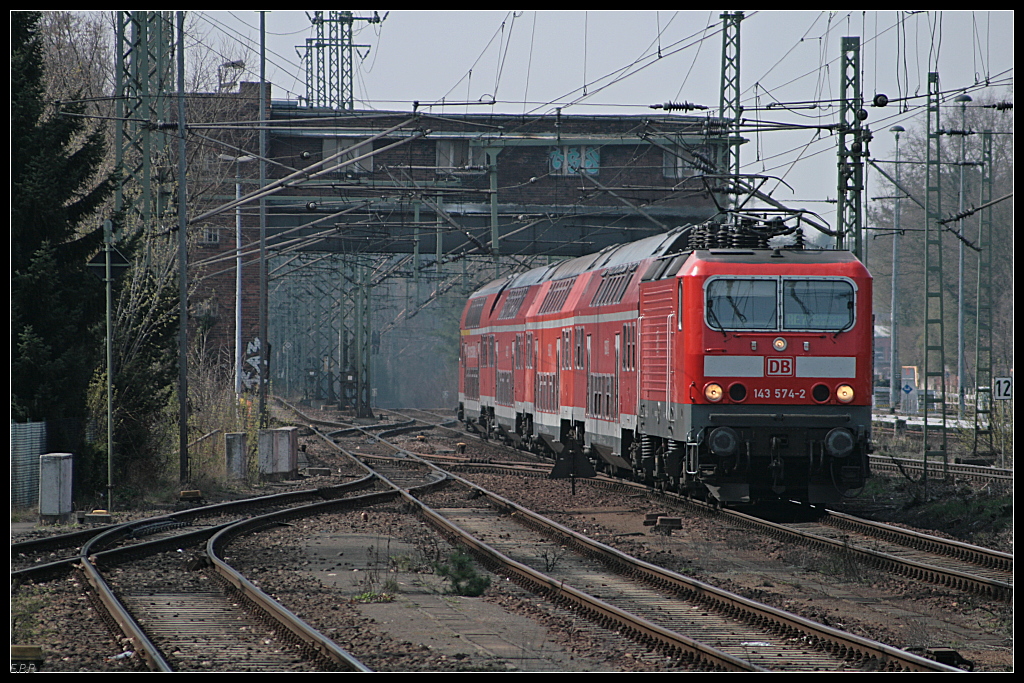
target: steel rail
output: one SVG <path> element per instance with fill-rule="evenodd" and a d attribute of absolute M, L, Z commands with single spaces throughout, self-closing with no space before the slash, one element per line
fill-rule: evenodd
<path fill-rule="evenodd" d="M 915 580 L 922 580 L 1000 600 L 1012 600 L 1013 586 L 1004 582 L 909 560 L 885 553 L 851 545 L 843 541 L 828 538 L 757 518 L 732 510 L 721 510 L 720 513 L 745 526 L 757 529 L 776 539 L 788 541 L 799 541 L 810 546 L 849 554 L 856 557 L 869 566 L 901 574 Z"/>
<path fill-rule="evenodd" d="M 331 511 L 369 505 L 396 499 L 397 491 L 385 491 L 341 500 L 329 501 L 271 513 L 232 524 L 221 530 L 210 538 L 206 546 L 206 552 L 218 576 L 232 594 L 241 601 L 267 616 L 287 632 L 290 640 L 311 658 L 325 663 L 329 667 L 348 671 L 367 672 L 372 671 L 352 655 L 269 596 L 229 565 L 220 555 L 235 538 L 293 519 L 318 515 Z"/>
<path fill-rule="evenodd" d="M 456 526 L 424 504 L 410 491 L 392 481 L 385 475 L 379 474 L 382 480 L 392 487 L 396 495 L 400 495 L 419 515 L 442 535 L 468 548 L 494 571 L 504 573 L 537 594 L 562 604 L 570 602 L 583 611 L 594 621 L 609 628 L 617 628 L 632 638 L 658 648 L 666 654 L 689 665 L 702 664 L 705 668 L 733 671 L 763 671 L 759 667 L 641 619 L 604 602 L 554 580 L 509 558 Z M 408 460 L 425 465 L 449 478 L 454 476 L 411 453 L 393 444 L 386 444 L 399 452 L 406 453 Z M 328 443 L 359 461 L 361 457 L 343 450 L 324 435 L 320 434 Z"/>
<path fill-rule="evenodd" d="M 99 571 L 99 565 L 115 564 L 128 558 L 158 553 L 170 548 L 197 544 L 236 524 L 232 522 L 169 537 L 104 551 L 100 548 L 130 536 L 138 529 L 160 522 L 179 523 L 174 514 L 109 527 L 95 535 L 83 545 L 76 560 L 66 560 L 80 570 L 94 591 L 89 596 L 98 612 L 111 631 L 120 633 L 129 641 L 151 670 L 170 673 L 173 668 L 139 623 L 124 606 Z M 190 510 L 182 513 L 196 514 L 200 511 L 221 513 L 267 502 L 286 502 L 315 495 L 319 497 L 336 493 L 343 488 L 362 488 L 375 477 L 369 475 L 363 479 L 323 490 L 294 492 L 250 499 Z M 271 514 L 293 513 L 306 507 L 336 506 L 355 499 L 336 499 L 297 508 L 292 508 Z M 283 618 L 280 624 L 290 629 L 294 619 Z"/>
<path fill-rule="evenodd" d="M 162 521 L 175 522 L 188 522 L 207 516 L 222 514 L 234 514 L 248 508 L 272 505 L 286 505 L 308 500 L 330 498 L 346 492 L 372 486 L 375 476 L 368 471 L 366 476 L 360 479 L 328 487 L 287 492 L 197 507 L 169 514 L 79 531 L 56 536 L 11 544 L 11 555 L 77 546 L 103 535 L 110 541 L 119 537 L 108 533 L 121 529 L 127 534 L 133 529 Z M 65 575 L 74 569 L 79 560 L 79 554 L 59 560 L 11 571 L 11 583 L 15 586 L 28 581 L 48 580 Z"/>
<path fill-rule="evenodd" d="M 456 477 L 458 481 L 479 491 L 495 504 L 515 513 L 520 520 L 529 520 L 529 525 L 540 531 L 568 539 L 583 552 L 600 559 L 609 558 L 626 573 L 642 576 L 651 584 L 664 587 L 715 604 L 724 612 L 740 612 L 752 615 L 755 620 L 770 620 L 778 631 L 791 633 L 794 637 L 810 638 L 822 648 L 840 656 L 876 660 L 880 670 L 892 670 L 892 665 L 906 671 L 957 671 L 955 669 L 892 647 L 831 628 L 769 606 L 761 604 L 632 557 L 573 531 L 526 509 L 511 501 L 485 490 L 466 480 Z"/>
<path fill-rule="evenodd" d="M 929 478 L 935 478 L 942 479 L 945 475 L 944 468 L 948 469 L 949 474 L 981 481 L 1004 482 L 1012 482 L 1014 477 L 1013 470 L 958 463 L 951 463 L 947 465 L 931 462 L 928 466 Z M 922 465 L 920 460 L 916 460 L 883 455 L 870 455 L 869 459 L 872 470 L 891 472 L 908 471 L 921 472 Z"/>
<path fill-rule="evenodd" d="M 828 511 L 828 514 L 818 521 L 840 529 L 856 531 L 911 548 L 944 555 L 984 567 L 1013 572 L 1013 555 L 999 551 L 954 540 L 935 537 L 915 531 L 896 527 L 870 520 L 861 519 L 835 511 Z"/>
<path fill-rule="evenodd" d="M 160 552 L 170 547 L 194 544 L 207 539 L 207 554 L 219 573 L 245 603 L 254 608 L 271 622 L 291 635 L 292 641 L 309 656 L 326 663 L 328 667 L 339 666 L 346 670 L 368 670 L 332 642 L 225 565 L 210 549 L 216 538 L 220 546 L 239 533 L 250 532 L 291 519 L 312 516 L 333 510 L 365 505 L 395 498 L 396 492 L 388 491 L 349 498 L 335 499 L 277 511 L 239 522 L 232 522 L 174 537 L 100 552 L 93 546 L 113 542 L 130 531 L 125 528 L 115 528 L 89 542 L 82 550 L 81 564 L 87 579 L 96 592 L 99 611 L 112 630 L 118 630 L 130 641 L 152 670 L 166 672 L 174 671 L 162 653 L 131 614 L 127 611 L 99 572 L 98 565 L 123 560 L 128 557 Z"/>
<path fill-rule="evenodd" d="M 694 501 L 686 499 L 678 502 L 697 507 L 702 513 L 730 515 L 748 527 L 762 529 L 778 540 L 794 540 L 829 551 L 852 554 L 867 565 L 901 574 L 913 579 L 926 581 L 1000 600 L 1012 599 L 1013 587 L 1010 583 L 955 570 L 942 568 L 869 549 L 852 546 L 836 540 L 753 517 L 737 511 L 705 508 Z M 1013 557 L 1009 554 L 964 543 L 930 536 L 864 520 L 858 520 L 864 529 L 875 528 L 878 532 L 864 532 L 914 549 L 931 552 L 990 568 L 1012 572 Z M 467 461 L 452 465 L 452 469 L 471 469 L 475 471 L 506 472 L 515 467 L 522 468 L 523 464 L 490 463 L 478 464 Z M 835 518 L 835 527 L 853 529 L 856 518 L 829 511 Z M 607 485 L 617 483 L 600 477 L 592 482 Z M 630 482 L 617 482 L 625 487 L 631 487 Z M 536 476 L 547 476 L 539 471 Z"/>
<path fill-rule="evenodd" d="M 118 631 L 132 643 L 136 652 L 144 659 L 151 670 L 162 672 L 170 672 L 174 670 L 159 649 L 149 638 L 141 626 L 122 604 L 101 574 L 94 562 L 93 545 L 111 541 L 127 532 L 122 525 L 97 536 L 82 546 L 80 558 L 82 571 L 95 592 L 92 597 L 98 612 L 112 631 Z"/>
<path fill-rule="evenodd" d="M 844 659 L 873 660 L 874 670 L 931 671 L 959 671 L 954 668 L 901 650 L 828 627 L 750 600 L 639 560 L 577 533 L 449 472 L 450 477 L 484 496 L 495 505 L 512 513 L 538 531 L 567 539 L 582 553 L 596 557 L 622 573 L 642 576 L 648 583 L 685 594 L 689 598 L 716 604 L 716 608 L 725 613 L 745 613 L 752 621 L 771 622 L 773 630 L 797 637 L 809 638 L 818 647 Z M 403 489 L 402 494 L 428 522 L 446 536 L 466 546 L 493 570 L 508 574 L 531 589 L 558 602 L 573 601 L 600 623 L 611 624 L 671 656 L 721 670 L 760 670 L 752 664 L 647 622 L 552 579 L 507 557 L 450 522 Z"/>
<path fill-rule="evenodd" d="M 555 580 L 507 557 L 490 546 L 467 533 L 413 497 L 406 494 L 410 504 L 415 505 L 420 515 L 443 535 L 468 548 L 492 571 L 508 576 L 531 591 L 564 606 L 570 605 L 586 613 L 591 620 L 607 628 L 618 630 L 630 638 L 656 648 L 664 654 L 686 665 L 725 671 L 766 671 L 748 662 L 724 653 L 712 647 L 663 628 Z"/>

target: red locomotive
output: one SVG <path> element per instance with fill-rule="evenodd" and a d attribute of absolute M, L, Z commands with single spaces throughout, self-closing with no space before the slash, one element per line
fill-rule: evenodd
<path fill-rule="evenodd" d="M 782 218 L 745 219 L 691 226 L 491 282 L 470 296 L 462 318 L 459 397 L 461 418 L 483 431 L 535 449 L 581 451 L 601 468 L 658 485 L 732 504 L 780 498 L 832 504 L 863 484 L 869 472 L 873 355 L 872 282 L 866 269 L 850 252 L 803 248 L 801 231 L 784 225 Z M 768 246 L 788 239 L 796 244 Z"/>

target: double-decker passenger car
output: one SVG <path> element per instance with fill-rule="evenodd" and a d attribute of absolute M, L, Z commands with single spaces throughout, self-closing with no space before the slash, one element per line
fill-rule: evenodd
<path fill-rule="evenodd" d="M 463 313 L 460 358 L 460 415 L 475 427 L 534 449 L 579 448 L 604 469 L 729 504 L 779 498 L 831 504 L 866 481 L 870 448 L 873 323 L 871 308 L 871 277 L 850 252 L 802 248 L 801 234 L 778 221 L 744 220 L 731 225 L 712 223 L 684 228 L 491 282 L 471 295 Z M 770 248 L 768 238 L 789 232 L 797 237 L 797 246 Z"/>

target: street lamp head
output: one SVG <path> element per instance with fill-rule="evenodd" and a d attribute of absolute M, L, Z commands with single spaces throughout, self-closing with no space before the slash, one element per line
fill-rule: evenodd
<path fill-rule="evenodd" d="M 954 102 L 964 104 L 973 100 L 968 94 L 962 94 L 954 98 Z"/>
<path fill-rule="evenodd" d="M 900 133 L 905 132 L 905 128 L 903 126 L 899 125 L 895 125 L 889 129 L 890 132 L 894 132 L 898 135 Z"/>

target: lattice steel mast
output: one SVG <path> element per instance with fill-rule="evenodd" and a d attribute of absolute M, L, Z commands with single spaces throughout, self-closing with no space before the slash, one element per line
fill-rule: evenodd
<path fill-rule="evenodd" d="M 861 90 L 860 75 L 860 37 L 843 37 L 841 43 L 840 90 L 840 104 L 838 138 L 837 249 L 850 249 L 859 259 L 864 260 L 862 226 L 863 157 L 867 156 L 867 143 L 870 137 L 866 127 L 862 127 L 862 122 L 866 117 Z"/>
<path fill-rule="evenodd" d="M 976 389 L 973 452 L 975 456 L 979 455 L 979 441 L 986 447 L 980 454 L 988 457 L 994 453 L 993 426 L 992 317 L 992 257 L 993 253 L 992 232 L 992 206 L 986 206 L 980 213 L 978 246 L 979 251 L 975 352 L 975 377 Z M 993 199 L 993 137 L 991 131 L 983 131 L 982 136 L 982 156 L 981 205 L 989 205 Z"/>
<path fill-rule="evenodd" d="M 937 72 L 930 72 L 928 78 L 926 182 L 925 237 L 925 275 L 923 380 L 924 386 L 923 415 L 923 479 L 927 481 L 927 467 L 929 458 L 941 458 L 945 475 L 948 469 L 947 448 L 947 433 L 945 407 L 944 305 L 942 261 L 943 251 L 942 245 L 943 227 L 939 222 L 942 218 L 941 209 L 941 141 L 940 92 Z M 929 425 L 929 415 L 936 403 L 939 407 L 939 422 Z M 933 399 L 929 393 L 929 380 L 935 380 L 940 390 L 936 392 L 937 399 Z M 929 436 L 937 429 L 937 447 L 930 447 Z"/>
<path fill-rule="evenodd" d="M 354 111 L 354 48 L 370 47 L 365 45 L 354 45 L 352 33 L 354 21 L 365 21 L 371 23 L 381 23 L 380 17 L 375 13 L 373 17 L 356 17 L 349 11 L 333 11 L 316 11 L 309 18 L 316 30 L 317 37 L 306 39 L 304 60 L 306 67 L 306 93 L 307 105 L 311 107 L 324 107 L 350 111 Z"/>
<path fill-rule="evenodd" d="M 115 132 L 115 162 L 125 175 L 115 194 L 115 206 L 117 210 L 125 209 L 127 223 L 140 225 L 144 230 L 152 231 L 154 223 L 171 210 L 171 181 L 169 168 L 159 165 L 166 162 L 167 134 L 157 131 L 158 125 L 169 120 L 171 97 L 175 90 L 173 13 L 169 12 L 139 12 L 114 12 L 116 26 L 115 109 L 118 123 Z"/>
<path fill-rule="evenodd" d="M 739 125 L 742 109 L 740 102 L 740 23 L 744 17 L 744 12 L 726 13 L 719 15 L 723 22 L 723 40 L 721 74 L 720 102 L 719 109 L 721 119 L 728 123 L 730 141 L 725 147 L 723 163 L 718 163 L 718 167 L 735 179 L 740 173 Z"/>

